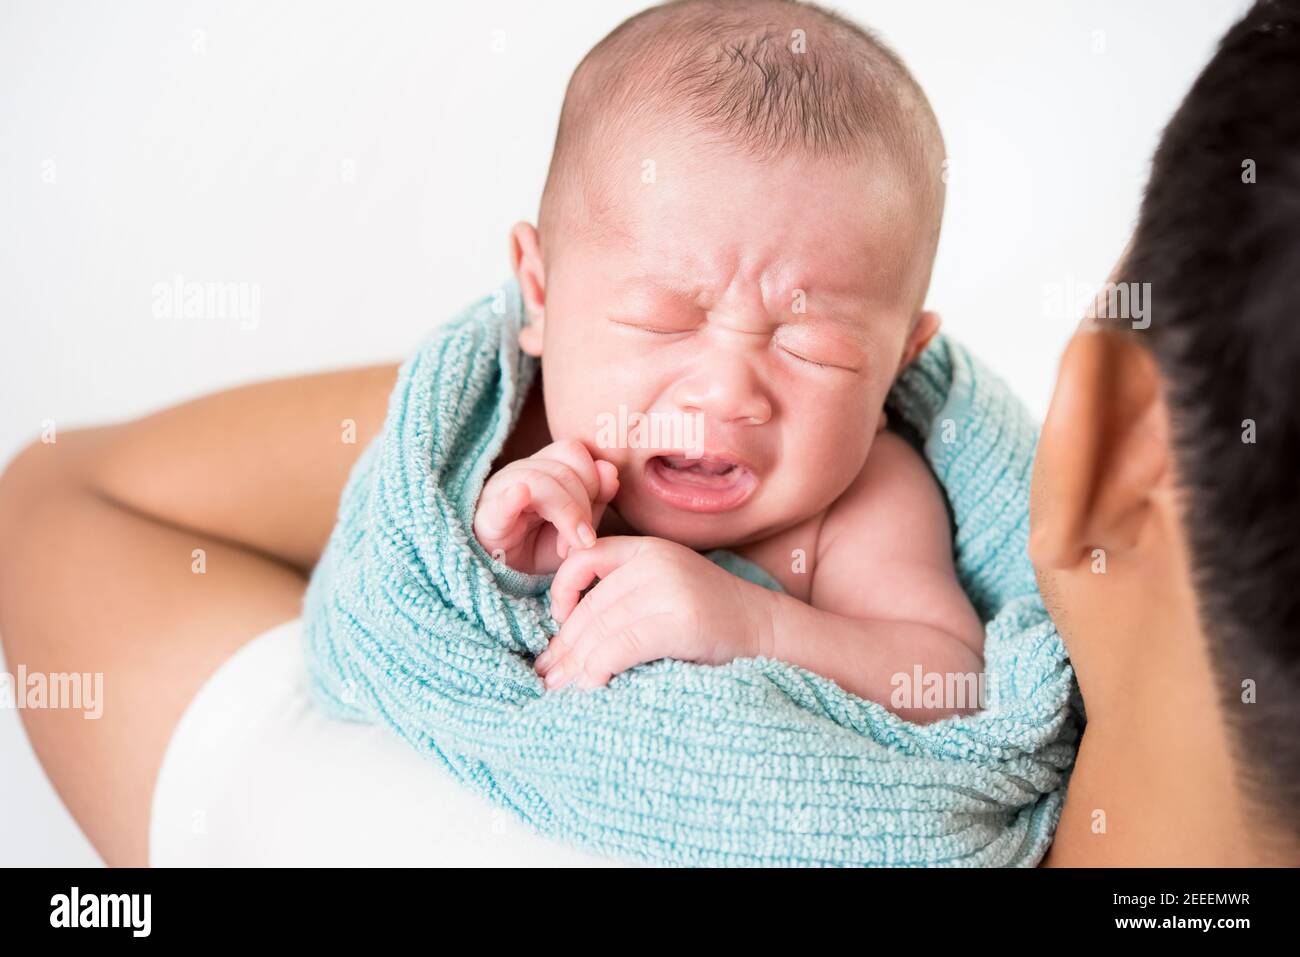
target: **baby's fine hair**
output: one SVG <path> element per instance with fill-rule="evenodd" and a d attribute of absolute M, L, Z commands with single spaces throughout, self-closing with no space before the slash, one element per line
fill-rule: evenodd
<path fill-rule="evenodd" d="M 673 0 L 631 16 L 592 48 L 576 69 L 567 88 L 538 223 L 543 239 L 570 210 L 581 210 L 586 224 L 617 202 L 609 187 L 606 167 L 629 130 L 656 132 L 680 123 L 717 140 L 720 146 L 760 160 L 795 153 L 811 157 L 850 160 L 861 154 L 893 161 L 910 187 L 934 247 L 937 243 L 944 198 L 944 146 L 938 124 L 925 95 L 897 55 L 871 33 L 836 12 L 802 0 Z"/>

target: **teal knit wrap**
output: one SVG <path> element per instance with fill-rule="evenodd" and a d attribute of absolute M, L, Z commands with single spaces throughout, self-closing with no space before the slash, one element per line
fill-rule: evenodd
<path fill-rule="evenodd" d="M 548 577 L 522 575 L 492 560 L 470 532 L 478 494 L 519 413 L 539 365 L 517 347 L 524 311 L 512 279 L 434 333 L 401 368 L 382 432 L 358 459 L 344 491 L 335 528 L 305 598 L 305 652 L 314 697 L 331 715 L 350 720 L 383 722 L 466 784 L 549 836 L 625 860 L 676 865 L 1034 865 L 1050 843 L 1079 732 L 1071 698 L 1074 680 L 1062 642 L 1044 609 L 1026 553 L 1028 485 L 1036 432 L 1026 412 L 1001 382 L 956 344 L 940 337 L 903 376 L 890 394 L 890 409 L 916 429 L 954 510 L 958 576 L 987 626 L 985 657 L 989 706 L 973 715 L 917 726 L 809 671 L 775 659 L 749 658 L 711 667 L 664 659 L 616 675 L 605 689 L 546 691 L 531 664 L 558 628 L 549 614 Z"/>

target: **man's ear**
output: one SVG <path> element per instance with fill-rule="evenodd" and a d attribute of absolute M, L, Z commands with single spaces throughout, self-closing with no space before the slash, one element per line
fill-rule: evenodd
<path fill-rule="evenodd" d="M 1038 567 L 1070 568 L 1097 547 L 1119 554 L 1136 547 L 1145 523 L 1153 519 L 1153 494 L 1172 480 L 1168 414 L 1159 370 L 1150 352 L 1133 335 L 1103 330 L 1087 323 L 1069 344 L 1061 362 L 1056 388 L 1040 437 L 1034 469 L 1034 509 L 1029 554 Z"/>
<path fill-rule="evenodd" d="M 525 221 L 513 225 L 510 235 L 510 252 L 512 265 L 522 296 L 528 322 L 520 332 L 520 346 L 528 354 L 537 358 L 542 352 L 545 312 L 545 269 L 540 247 L 540 239 L 535 226 Z"/>
<path fill-rule="evenodd" d="M 906 342 L 898 370 L 899 374 L 919 356 L 937 333 L 940 327 L 940 318 L 936 312 L 924 311 L 919 316 Z"/>

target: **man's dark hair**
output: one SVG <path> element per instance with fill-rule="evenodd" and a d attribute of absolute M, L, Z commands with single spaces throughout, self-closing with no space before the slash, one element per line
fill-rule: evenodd
<path fill-rule="evenodd" d="M 1300 834 L 1300 138 L 1300 0 L 1261 0 L 1230 30 L 1167 127 L 1157 150 L 1124 279 L 1150 283 L 1151 327 L 1133 334 L 1150 347 L 1163 376 L 1172 423 L 1174 460 L 1185 500 L 1184 515 L 1201 618 L 1246 795 L 1294 837 Z M 1247 681 L 1254 682 L 1256 703 L 1243 702 Z"/>

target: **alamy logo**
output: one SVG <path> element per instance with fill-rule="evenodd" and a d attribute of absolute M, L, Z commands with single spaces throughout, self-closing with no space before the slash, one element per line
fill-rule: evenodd
<path fill-rule="evenodd" d="M 56 928 L 131 928 L 134 937 L 149 937 L 151 930 L 151 894 L 81 894 L 78 887 L 72 886 L 70 894 L 58 894 L 51 898 L 50 925 Z"/>
<path fill-rule="evenodd" d="M 170 283 L 162 282 L 154 284 L 152 291 L 152 312 L 155 318 L 173 320 L 183 319 L 235 321 L 242 330 L 257 329 L 261 318 L 261 287 L 259 283 L 234 282 L 187 281 L 178 273 Z"/>
<path fill-rule="evenodd" d="M 920 664 L 915 664 L 911 673 L 899 672 L 892 676 L 890 704 L 895 710 L 910 709 L 935 709 L 965 711 L 986 709 L 995 703 L 995 688 L 990 677 L 982 672 L 924 672 Z"/>
<path fill-rule="evenodd" d="M 1152 318 L 1152 290 L 1150 282 L 1107 282 L 1099 289 L 1087 283 L 1072 279 L 1044 284 L 1044 318 L 1063 320 L 1076 320 L 1089 311 L 1095 319 L 1129 321 L 1134 330 L 1144 330 L 1150 327 Z"/>
<path fill-rule="evenodd" d="M 1151 282 L 1129 282 L 1125 283 L 1106 282 L 1094 299 L 1096 319 L 1130 320 L 1132 329 L 1145 330 L 1151 326 Z"/>
<path fill-rule="evenodd" d="M 102 717 L 104 701 L 103 688 L 104 673 L 29 673 L 24 664 L 19 664 L 15 675 L 0 670 L 0 709 L 44 709 L 81 710 L 85 719 L 96 720 Z"/>
<path fill-rule="evenodd" d="M 601 449 L 681 449 L 687 458 L 702 458 L 704 451 L 704 413 L 630 411 L 626 405 L 620 404 L 617 413 L 602 412 L 597 415 L 596 422 L 597 427 L 596 446 Z"/>

